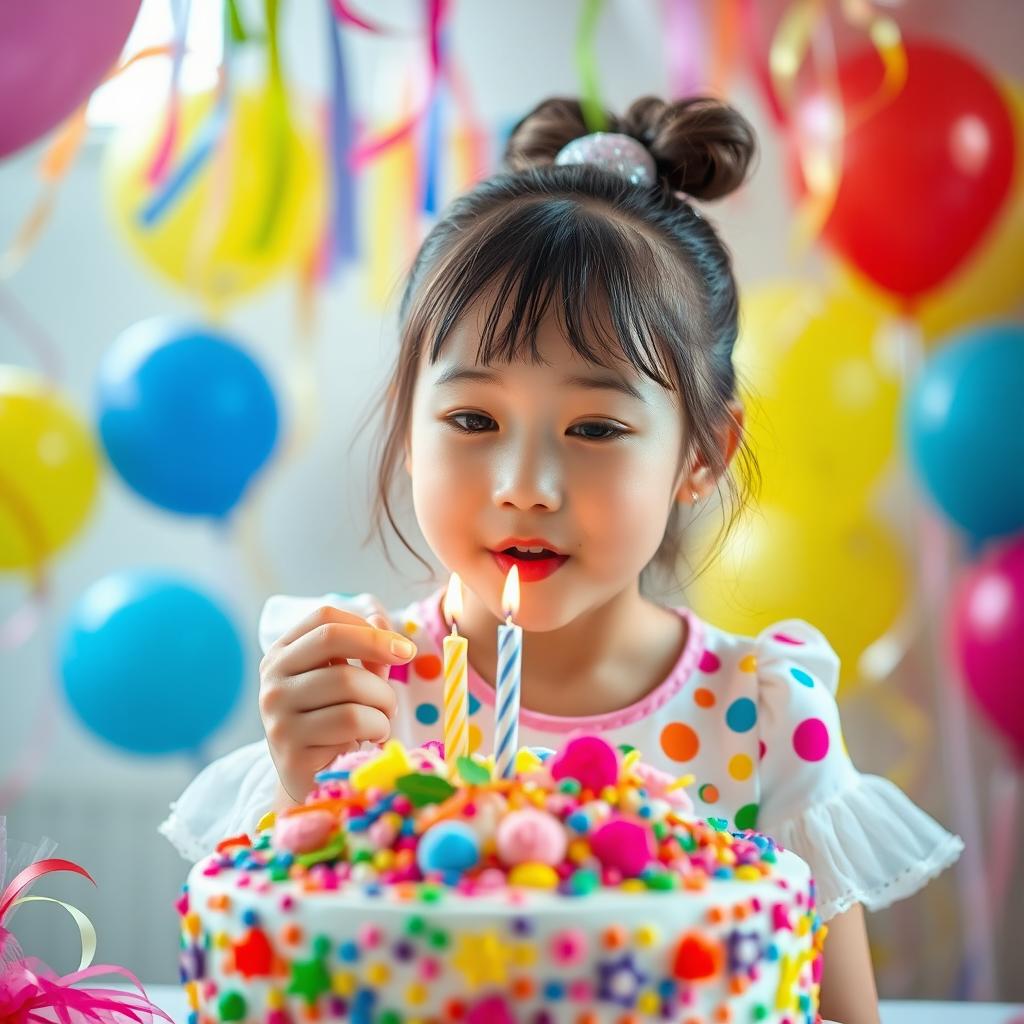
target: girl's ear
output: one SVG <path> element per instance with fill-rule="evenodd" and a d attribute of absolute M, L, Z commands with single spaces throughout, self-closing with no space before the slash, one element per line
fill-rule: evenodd
<path fill-rule="evenodd" d="M 684 476 L 676 495 L 677 502 L 695 504 L 709 495 L 715 484 L 715 473 L 702 453 L 698 452 L 693 461 L 689 473 Z M 743 435 L 745 413 L 742 403 L 734 399 L 728 405 L 728 414 L 724 422 L 715 432 L 716 444 L 722 459 L 722 465 L 728 468 L 738 448 Z"/>

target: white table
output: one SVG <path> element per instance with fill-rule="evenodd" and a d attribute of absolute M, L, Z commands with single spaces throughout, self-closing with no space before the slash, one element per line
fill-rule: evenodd
<path fill-rule="evenodd" d="M 882 1024 L 1019 1024 L 1024 1024 L 1024 1005 L 938 1002 L 912 1001 L 883 1001 L 881 1005 Z M 187 1018 L 187 1008 L 183 991 L 176 986 L 152 985 L 146 988 L 148 996 L 180 1024 L 184 1024 Z"/>

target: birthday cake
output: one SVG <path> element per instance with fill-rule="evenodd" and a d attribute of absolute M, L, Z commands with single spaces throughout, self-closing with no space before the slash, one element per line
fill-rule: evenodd
<path fill-rule="evenodd" d="M 643 763 L 638 752 L 587 734 L 570 739 L 559 752 L 522 748 L 511 772 L 496 774 L 492 759 L 473 755 L 447 764 L 439 743 L 407 751 L 397 742 L 343 756 L 321 773 L 305 804 L 264 818 L 254 836 L 231 837 L 191 870 L 181 901 L 181 972 L 195 1024 L 231 1021 L 273 1024 L 328 1019 L 363 1024 L 607 1024 L 816 1021 L 824 927 L 815 909 L 814 884 L 806 863 L 762 834 L 730 831 L 725 820 L 697 819 L 683 787 L 687 784 Z"/>

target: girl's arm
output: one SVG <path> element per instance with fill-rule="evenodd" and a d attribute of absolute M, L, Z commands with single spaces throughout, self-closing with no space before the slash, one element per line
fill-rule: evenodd
<path fill-rule="evenodd" d="M 824 945 L 820 1011 L 823 1018 L 843 1024 L 879 1024 L 878 1002 L 873 969 L 870 958 L 863 908 L 857 903 L 851 909 L 836 915 L 827 922 L 828 931 Z"/>

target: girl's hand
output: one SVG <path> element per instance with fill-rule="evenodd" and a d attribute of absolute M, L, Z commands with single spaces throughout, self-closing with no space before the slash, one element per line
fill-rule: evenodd
<path fill-rule="evenodd" d="M 312 788 L 313 776 L 340 754 L 357 748 L 362 740 L 381 743 L 389 738 L 391 721 L 396 709 L 396 695 L 386 679 L 390 665 L 409 662 L 418 652 L 413 642 L 392 630 L 384 614 L 372 615 L 369 620 L 330 606 L 322 606 L 282 636 L 269 649 L 260 664 L 260 711 L 270 750 L 285 793 L 298 804 Z M 362 664 L 349 664 L 349 658 Z"/>

